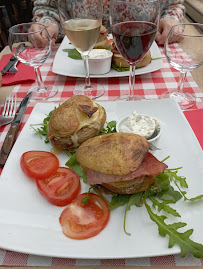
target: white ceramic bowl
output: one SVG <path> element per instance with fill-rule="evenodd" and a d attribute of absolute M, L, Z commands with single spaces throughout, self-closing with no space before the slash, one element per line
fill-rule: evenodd
<path fill-rule="evenodd" d="M 92 49 L 89 54 L 89 68 L 90 74 L 104 74 L 110 72 L 111 66 L 112 57 L 113 53 L 111 51 L 103 49 Z"/>
<path fill-rule="evenodd" d="M 157 119 L 157 123 L 156 126 L 155 131 L 152 135 L 151 137 L 147 138 L 145 138 L 149 141 L 147 142 L 154 143 L 155 141 L 157 142 L 161 135 L 163 130 L 161 122 Z M 130 115 L 129 115 L 127 116 L 126 116 L 122 118 L 117 122 L 116 127 L 117 132 L 121 132 L 120 130 L 120 126 L 127 120 Z M 149 115 L 139 114 L 142 116 L 150 117 Z"/>

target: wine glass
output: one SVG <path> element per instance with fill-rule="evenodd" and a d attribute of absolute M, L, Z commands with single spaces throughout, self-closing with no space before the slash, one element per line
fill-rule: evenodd
<path fill-rule="evenodd" d="M 44 85 L 39 67 L 47 60 L 51 53 L 52 41 L 49 35 L 45 26 L 39 23 L 24 23 L 12 26 L 9 30 L 9 37 L 8 41 L 10 49 L 16 58 L 21 62 L 29 66 L 33 66 L 35 71 L 36 77 L 37 85 L 30 89 L 29 91 L 32 91 L 32 98 L 36 100 L 41 100 L 50 98 L 56 95 L 58 91 L 56 87 L 50 88 Z M 43 37 L 42 42 L 40 42 L 38 38 L 39 36 Z M 33 27 L 39 30 L 32 31 Z"/>
<path fill-rule="evenodd" d="M 81 54 L 84 61 L 84 65 L 86 74 L 85 80 L 85 84 L 76 87 L 73 92 L 74 95 L 85 95 L 92 99 L 100 96 L 104 94 L 104 89 L 102 85 L 94 83 L 91 83 L 90 79 L 88 58 L 90 51 L 95 45 L 99 35 L 102 22 L 103 10 L 103 4 L 102 0 L 94 0 L 94 2 L 90 1 L 82 0 L 79 7 L 77 4 L 77 1 L 58 0 L 58 7 L 61 25 L 66 35 L 72 44 Z"/>
<path fill-rule="evenodd" d="M 122 96 L 118 99 L 123 100 L 136 100 L 143 99 L 143 97 L 139 95 L 134 95 L 135 78 L 135 74 L 136 64 L 143 59 L 147 52 L 150 48 L 155 38 L 156 33 L 158 28 L 159 16 L 160 11 L 159 0 L 111 0 L 110 5 L 110 22 L 114 41 L 118 50 L 124 59 L 128 62 L 130 66 L 129 85 L 129 96 Z"/>
<path fill-rule="evenodd" d="M 186 77 L 187 71 L 190 71 L 198 67 L 203 64 L 203 24 L 195 23 L 182 23 L 184 24 L 179 24 L 172 27 L 167 37 L 165 45 L 165 54 L 168 61 L 176 70 L 180 71 L 180 76 L 177 90 L 172 92 L 166 92 L 161 95 L 161 98 L 171 98 L 175 100 L 183 110 L 191 107 L 195 105 L 196 101 L 195 96 L 191 93 L 183 90 L 184 82 Z M 169 44 L 169 40 L 172 40 L 174 36 L 178 39 L 179 47 L 178 47 L 173 44 Z"/>

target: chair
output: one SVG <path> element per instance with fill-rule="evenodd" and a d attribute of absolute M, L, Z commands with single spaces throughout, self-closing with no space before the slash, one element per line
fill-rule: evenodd
<path fill-rule="evenodd" d="M 0 35 L 0 51 L 5 46 L 8 44 L 8 31 L 10 27 L 16 24 L 24 22 L 30 22 L 32 18 L 33 1 L 31 0 L 0 0 L 0 30 L 1 28 Z"/>
<path fill-rule="evenodd" d="M 203 23 L 203 1 L 201 0 L 185 0 L 184 5 L 185 3 L 186 11 L 186 16 L 189 21 L 197 23 Z"/>

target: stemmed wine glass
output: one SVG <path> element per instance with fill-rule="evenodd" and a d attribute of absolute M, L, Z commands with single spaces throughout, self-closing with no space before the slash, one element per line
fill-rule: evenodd
<path fill-rule="evenodd" d="M 76 1 L 58 0 L 58 7 L 60 18 L 61 25 L 66 35 L 72 44 L 81 54 L 84 61 L 85 72 L 86 72 L 85 84 L 77 86 L 73 92 L 74 95 L 85 95 L 92 99 L 101 96 L 104 92 L 104 88 L 100 85 L 95 83 L 91 83 L 90 79 L 88 59 L 90 50 L 94 47 L 99 35 L 102 22 L 103 10 L 103 4 L 102 0 L 94 0 L 94 3 L 91 1 L 82 0 L 79 7 Z"/>
<path fill-rule="evenodd" d="M 168 61 L 176 70 L 180 71 L 180 76 L 177 90 L 172 92 L 166 92 L 162 94 L 161 98 L 171 98 L 175 100 L 183 110 L 191 107 L 195 105 L 196 101 L 195 96 L 191 93 L 183 90 L 184 82 L 186 77 L 187 71 L 190 71 L 198 67 L 203 64 L 203 24 L 195 23 L 182 23 L 184 24 L 179 24 L 172 27 L 170 31 L 166 40 L 165 47 L 165 54 Z M 169 44 L 169 40 L 171 40 L 175 35 L 178 40 L 179 48 L 173 44 Z"/>
<path fill-rule="evenodd" d="M 36 74 L 37 86 L 33 87 L 28 91 L 32 91 L 32 99 L 41 100 L 50 98 L 56 95 L 58 91 L 56 87 L 50 88 L 44 85 L 39 67 L 47 60 L 51 53 L 52 45 L 52 41 L 49 35 L 45 26 L 41 24 L 37 23 L 24 23 L 12 26 L 9 30 L 9 37 L 8 41 L 10 49 L 16 58 L 21 62 L 29 66 L 33 66 Z M 38 36 L 43 37 L 42 42 L 39 42 Z M 38 29 L 32 31 L 33 28 Z"/>
<path fill-rule="evenodd" d="M 125 60 L 130 64 L 129 87 L 130 92 L 129 96 L 121 96 L 120 99 L 123 100 L 136 100 L 143 99 L 143 97 L 139 95 L 134 95 L 135 75 L 136 64 L 143 59 L 147 52 L 150 48 L 155 38 L 158 26 L 160 10 L 159 4 L 159 0 L 111 0 L 110 5 L 110 22 L 114 41 L 118 50 Z"/>

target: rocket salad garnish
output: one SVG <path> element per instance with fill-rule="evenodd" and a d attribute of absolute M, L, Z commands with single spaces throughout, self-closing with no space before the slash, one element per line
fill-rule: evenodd
<path fill-rule="evenodd" d="M 93 189 L 98 195 L 102 196 L 107 203 L 110 210 L 113 210 L 121 206 L 125 206 L 124 222 L 123 223 L 124 231 L 128 236 L 132 235 L 126 230 L 127 214 L 133 205 L 140 207 L 145 206 L 151 220 L 157 224 L 158 228 L 159 234 L 164 237 L 167 235 L 169 240 L 168 247 L 171 248 L 176 244 L 181 248 L 181 256 L 185 257 L 187 253 L 191 253 L 194 257 L 203 259 L 203 245 L 195 242 L 189 239 L 193 232 L 193 229 L 186 230 L 185 232 L 179 232 L 178 230 L 186 226 L 186 222 L 176 222 L 169 224 L 166 223 L 166 219 L 170 221 L 170 215 L 180 218 L 182 216 L 170 205 L 177 203 L 180 199 L 184 199 L 185 202 L 193 203 L 203 198 L 203 194 L 189 199 L 186 195 L 187 193 L 185 190 L 189 188 L 185 177 L 177 175 L 181 167 L 171 169 L 167 169 L 161 174 L 157 176 L 154 185 L 146 191 L 130 195 L 124 194 L 125 195 L 113 193 L 106 198 L 101 193 L 97 185 L 90 186 L 87 196 L 82 199 L 82 203 L 86 203 L 91 189 Z M 70 158 L 66 164 L 69 168 L 79 175 L 79 177 L 83 178 L 83 182 L 87 184 L 87 177 L 77 159 L 76 153 L 72 153 L 65 151 Z M 44 120 L 40 128 L 36 129 L 32 127 L 40 136 L 46 136 L 46 127 L 53 111 L 51 111 Z M 117 122 L 114 121 L 107 123 L 106 128 L 101 131 L 100 135 L 113 132 L 116 132 L 115 127 Z M 48 142 L 46 138 L 44 142 Z M 163 162 L 167 161 L 167 157 Z"/>
<path fill-rule="evenodd" d="M 185 201 L 194 203 L 194 202 L 203 198 L 203 194 L 193 198 L 186 198 L 186 190 L 181 190 L 188 188 L 186 177 L 178 176 L 178 172 L 181 168 L 181 167 L 173 169 L 166 169 L 165 172 L 157 176 L 154 184 L 151 188 L 144 192 L 129 195 L 127 194 L 118 194 L 112 193 L 110 202 L 101 193 L 95 184 L 89 188 L 93 189 L 96 193 L 104 198 L 108 202 L 108 206 L 111 211 L 121 206 L 125 206 L 124 222 L 123 223 L 124 231 L 127 235 L 131 235 L 126 229 L 127 213 L 133 205 L 140 207 L 145 206 L 151 220 L 157 224 L 160 235 L 164 237 L 168 234 L 169 240 L 168 247 L 171 248 L 176 244 L 180 246 L 181 252 L 181 257 L 185 257 L 187 253 L 191 253 L 194 257 L 203 259 L 203 245 L 195 242 L 190 239 L 194 229 L 190 229 L 182 233 L 177 230 L 188 225 L 183 222 L 175 222 L 170 224 L 166 224 L 165 220 L 170 219 L 170 215 L 181 218 L 180 213 L 175 210 L 170 204 L 174 204 L 183 198 Z M 66 164 L 66 165 L 85 179 L 84 181 L 86 184 L 86 176 L 80 165 L 77 161 L 75 152 Z M 167 215 L 158 215 L 159 212 L 165 212 Z M 176 191 L 172 185 L 172 182 L 177 189 Z"/>

